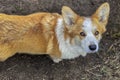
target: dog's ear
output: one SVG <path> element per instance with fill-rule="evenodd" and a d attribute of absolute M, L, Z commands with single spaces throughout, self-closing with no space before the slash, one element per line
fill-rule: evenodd
<path fill-rule="evenodd" d="M 69 25 L 73 25 L 75 22 L 77 18 L 77 13 L 76 15 L 74 11 L 71 10 L 73 9 L 68 8 L 70 7 L 64 6 L 62 8 L 62 14 L 65 24 Z"/>
<path fill-rule="evenodd" d="M 98 21 L 102 24 L 106 26 L 106 23 L 107 25 L 109 15 L 110 9 L 109 3 L 105 2 L 107 3 L 103 3 L 96 11 L 93 15 L 93 17 L 97 18 Z"/>

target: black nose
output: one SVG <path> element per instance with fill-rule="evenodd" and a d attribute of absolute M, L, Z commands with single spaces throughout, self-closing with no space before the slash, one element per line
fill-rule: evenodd
<path fill-rule="evenodd" d="M 93 44 L 89 46 L 89 49 L 93 51 L 94 50 L 96 50 L 96 46 L 97 45 Z"/>

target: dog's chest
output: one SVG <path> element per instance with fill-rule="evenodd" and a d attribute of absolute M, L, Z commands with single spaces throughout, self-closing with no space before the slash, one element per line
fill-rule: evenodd
<path fill-rule="evenodd" d="M 62 54 L 61 56 L 62 59 L 73 59 L 80 56 L 80 55 L 85 56 L 86 54 L 84 51 L 80 46 L 73 45 L 67 42 L 69 42 L 69 38 L 68 41 L 63 41 L 61 40 L 61 42 L 59 42 L 59 48 Z M 61 38 L 62 39 L 62 38 Z"/>
<path fill-rule="evenodd" d="M 73 59 L 80 56 L 82 52 L 82 50 L 76 47 L 68 45 L 60 44 L 59 47 L 61 51 L 62 55 L 61 58 L 64 59 Z"/>

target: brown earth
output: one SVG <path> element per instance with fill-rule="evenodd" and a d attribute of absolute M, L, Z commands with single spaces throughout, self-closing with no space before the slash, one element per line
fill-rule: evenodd
<path fill-rule="evenodd" d="M 98 53 L 94 54 L 90 54 L 85 57 L 84 58 L 80 56 L 80 57 L 73 60 L 64 60 L 58 64 L 53 63 L 51 59 L 47 55 L 39 56 L 24 55 L 24 54 L 21 55 L 17 54 L 6 61 L 4 62 L 0 62 L 0 80 L 120 80 L 120 22 L 120 0 L 0 0 L 0 12 L 10 14 L 17 14 L 24 15 L 36 12 L 44 12 L 42 11 L 49 12 L 56 12 L 60 13 L 61 12 L 61 8 L 64 4 L 70 7 L 77 13 L 81 15 L 88 16 L 90 16 L 97 8 L 99 6 L 104 2 L 109 2 L 111 7 L 111 11 L 109 20 L 109 24 L 107 26 L 107 31 L 104 35 L 100 45 L 100 49 Z"/>

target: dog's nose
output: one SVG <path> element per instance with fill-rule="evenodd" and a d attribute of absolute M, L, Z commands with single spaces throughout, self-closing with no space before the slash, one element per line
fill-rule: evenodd
<path fill-rule="evenodd" d="M 96 46 L 97 45 L 93 44 L 89 46 L 89 49 L 93 51 L 96 50 Z"/>

